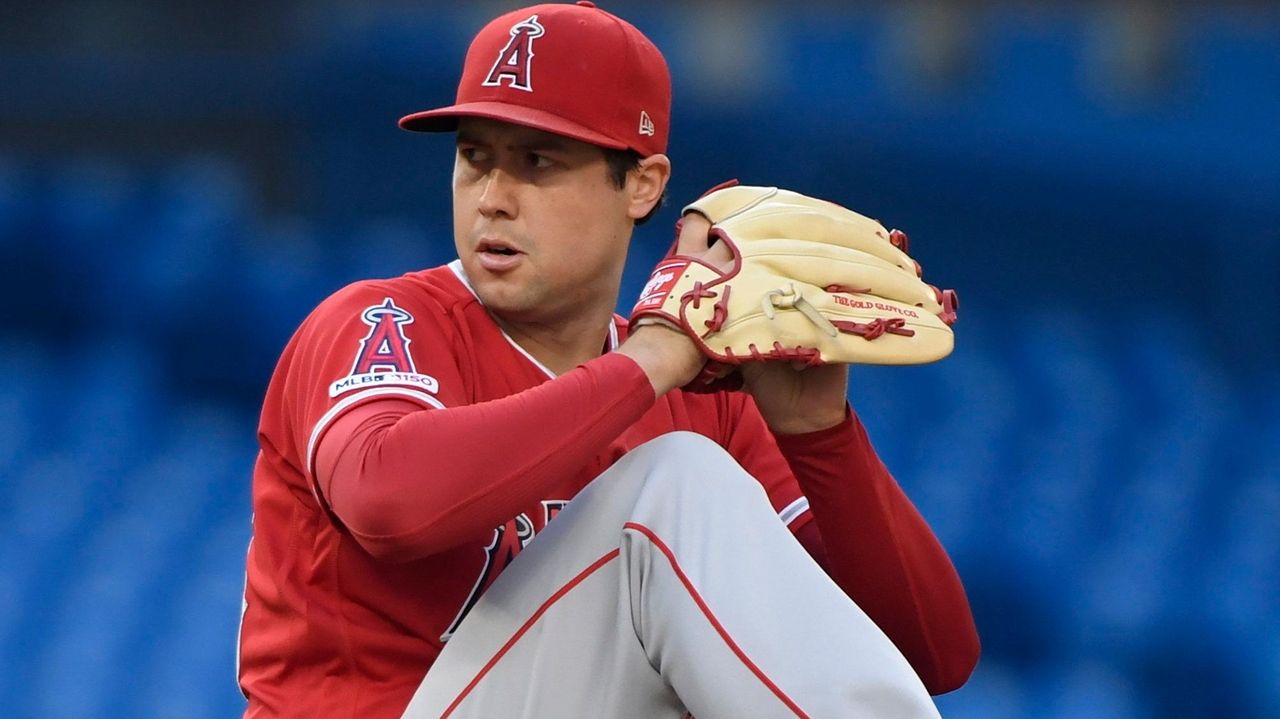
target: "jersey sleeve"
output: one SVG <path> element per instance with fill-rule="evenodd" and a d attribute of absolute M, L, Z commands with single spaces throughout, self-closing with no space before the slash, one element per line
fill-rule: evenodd
<path fill-rule="evenodd" d="M 825 430 L 801 435 L 778 435 L 776 442 L 812 504 L 813 523 L 818 529 L 829 574 L 900 649 L 932 694 L 947 692 L 963 684 L 975 666 L 981 646 L 962 584 L 943 546 L 876 454 L 861 423 L 850 409 L 843 423 Z"/>
<path fill-rule="evenodd" d="M 717 401 L 722 403 L 720 430 L 726 438 L 725 448 L 765 489 L 778 516 L 794 533 L 810 521 L 809 501 L 804 495 L 790 467 L 781 453 L 774 437 L 764 421 L 750 395 L 740 392 L 718 393 Z"/>
<path fill-rule="evenodd" d="M 351 285 L 327 299 L 302 325 L 288 351 L 286 391 L 279 403 L 289 417 L 295 451 L 311 492 L 328 517 L 372 556 L 389 561 L 404 561 L 436 554 L 485 534 L 572 477 L 655 403 L 652 386 L 638 363 L 616 352 L 594 359 L 558 377 L 500 398 L 478 400 L 472 358 L 464 353 L 471 344 L 454 306 L 442 306 L 433 296 L 412 286 L 399 294 L 396 281 L 373 281 Z"/>
<path fill-rule="evenodd" d="M 393 398 L 411 401 L 425 408 L 439 409 L 466 401 L 462 377 L 452 351 L 455 335 L 445 319 L 444 310 L 428 296 L 410 296 L 391 282 L 367 281 L 350 285 L 326 299 L 302 324 L 293 343 L 284 403 L 306 476 L 316 491 L 314 467 L 316 446 L 335 421 L 354 408 L 379 399 Z"/>
<path fill-rule="evenodd" d="M 367 404 L 344 415 L 324 439 L 318 453 L 317 473 L 335 512 L 356 541 L 372 555 L 393 562 L 429 556 L 480 536 L 581 474 L 583 467 L 651 407 L 654 401 L 652 386 L 640 366 L 621 353 L 608 353 L 553 379 L 505 397 L 442 410 L 413 410 L 409 402 L 389 401 Z"/>

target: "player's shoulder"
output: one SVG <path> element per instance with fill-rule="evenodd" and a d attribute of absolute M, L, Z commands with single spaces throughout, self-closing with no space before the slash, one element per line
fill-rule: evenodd
<path fill-rule="evenodd" d="M 356 313 L 381 310 L 404 313 L 414 318 L 427 317 L 445 318 L 458 308 L 477 300 L 448 264 L 389 278 L 363 279 L 351 283 L 332 293 L 319 304 L 309 317 L 310 322 L 324 322 L 332 318 L 341 320 Z"/>

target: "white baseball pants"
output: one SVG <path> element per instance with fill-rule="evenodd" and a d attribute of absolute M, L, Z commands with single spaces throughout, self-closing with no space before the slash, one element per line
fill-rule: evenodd
<path fill-rule="evenodd" d="M 535 718 L 678 719 L 689 713 L 700 719 L 799 717 L 914 719 L 939 715 L 918 677 L 886 636 L 813 561 L 776 516 L 761 486 L 716 444 L 698 434 L 677 431 L 634 449 L 582 491 L 500 576 L 475 605 L 426 676 L 404 714 L 404 719 L 506 719 Z"/>

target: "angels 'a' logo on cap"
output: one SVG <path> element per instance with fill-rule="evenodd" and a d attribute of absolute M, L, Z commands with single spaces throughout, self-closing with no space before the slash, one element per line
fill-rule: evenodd
<path fill-rule="evenodd" d="M 533 40 L 545 34 L 545 29 L 538 21 L 536 14 L 511 26 L 510 33 L 511 37 L 506 46 L 499 51 L 498 56 L 487 77 L 481 84 L 485 86 L 501 86 L 504 78 L 508 79 L 510 88 L 532 92 L 531 63 L 533 56 Z"/>

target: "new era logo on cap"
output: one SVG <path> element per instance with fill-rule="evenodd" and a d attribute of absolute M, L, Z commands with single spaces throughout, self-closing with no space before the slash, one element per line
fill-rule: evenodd
<path fill-rule="evenodd" d="M 545 3 L 509 12 L 490 22 L 477 33 L 467 53 L 454 104 L 405 116 L 399 123 L 405 129 L 419 131 L 454 131 L 462 117 L 481 117 L 523 125 L 612 149 L 633 149 L 643 157 L 666 151 L 670 126 L 671 86 L 668 68 L 660 50 L 633 25 L 585 1 L 574 4 Z"/>
<path fill-rule="evenodd" d="M 651 118 L 646 111 L 642 110 L 640 116 L 639 132 L 641 135 L 652 136 L 655 134 L 655 128 Z"/>
<path fill-rule="evenodd" d="M 497 58 L 482 85 L 494 87 L 500 86 L 505 78 L 509 81 L 510 87 L 532 93 L 532 78 L 533 40 L 545 34 L 545 29 L 538 21 L 538 15 L 534 14 L 510 27 L 510 41 L 499 51 Z"/>

